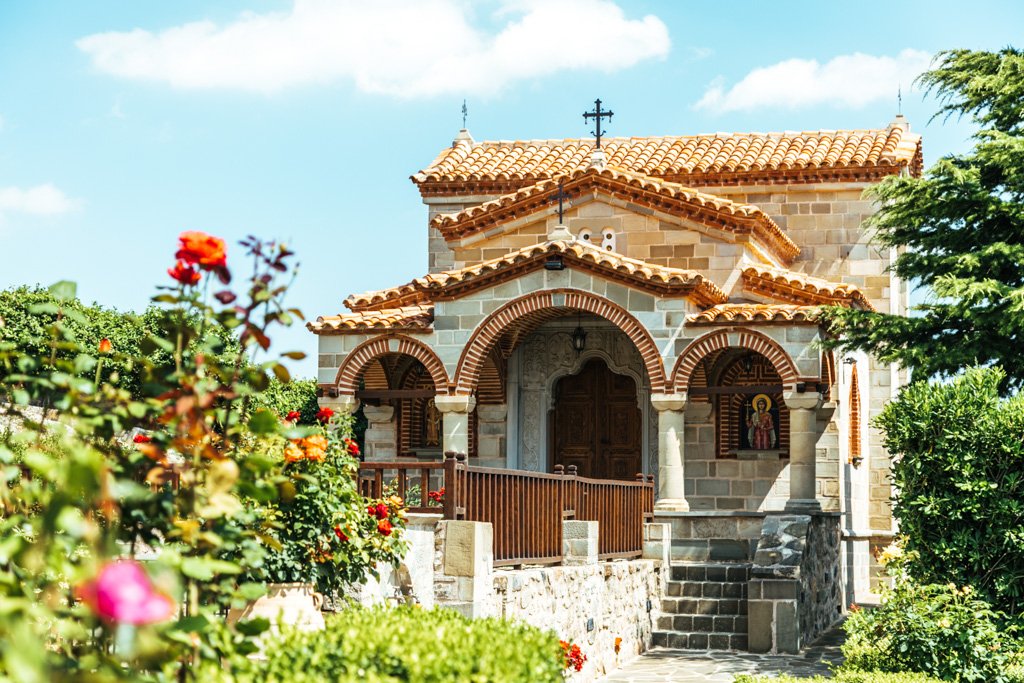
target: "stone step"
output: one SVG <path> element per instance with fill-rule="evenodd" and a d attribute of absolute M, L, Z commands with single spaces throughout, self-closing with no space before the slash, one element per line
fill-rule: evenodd
<path fill-rule="evenodd" d="M 747 615 L 662 615 L 657 618 L 656 625 L 658 630 L 686 633 L 723 633 L 746 634 L 748 630 Z"/>
<path fill-rule="evenodd" d="M 663 598 L 661 602 L 661 613 L 668 615 L 709 616 L 739 616 L 747 614 L 747 601 L 745 597 L 735 598 L 726 597 L 720 598 Z"/>
<path fill-rule="evenodd" d="M 695 632 L 691 633 L 659 630 L 653 633 L 653 646 L 677 649 L 702 650 L 723 650 L 746 651 L 748 646 L 747 633 L 699 633 Z"/>
<path fill-rule="evenodd" d="M 666 583 L 665 597 L 704 598 L 725 598 L 738 599 L 747 597 L 747 581 L 724 582 L 712 581 L 707 582 L 689 581 L 670 581 Z"/>
<path fill-rule="evenodd" d="M 751 564 L 747 563 L 673 563 L 670 572 L 670 581 L 695 581 L 699 582 L 710 581 L 749 581 Z"/>

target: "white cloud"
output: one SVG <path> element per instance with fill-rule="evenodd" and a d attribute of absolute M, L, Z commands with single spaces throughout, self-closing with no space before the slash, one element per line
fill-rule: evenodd
<path fill-rule="evenodd" d="M 0 187 L 0 220 L 8 213 L 19 213 L 39 215 L 56 215 L 66 213 L 76 209 L 79 205 L 78 201 L 70 198 L 52 184 L 47 183 L 27 188 L 21 188 L 12 186 Z"/>
<path fill-rule="evenodd" d="M 722 79 L 714 81 L 694 108 L 722 112 L 746 110 L 762 107 L 794 108 L 813 105 L 830 105 L 846 107 L 860 107 L 875 101 L 890 100 L 895 104 L 898 87 L 908 93 L 914 79 L 929 66 L 931 56 L 925 52 L 906 48 L 895 56 L 876 56 L 859 53 L 838 56 L 823 64 L 815 60 L 791 59 L 769 66 L 755 69 L 727 90 Z"/>
<path fill-rule="evenodd" d="M 499 0 L 489 17 L 474 16 L 480 5 L 458 0 L 295 0 L 289 12 L 246 13 L 224 26 L 205 19 L 153 32 L 141 29 L 93 34 L 76 41 L 98 70 L 120 77 L 161 82 L 183 89 L 228 89 L 272 93 L 290 87 L 350 80 L 362 91 L 402 97 L 420 97 L 441 94 L 485 94 L 497 92 L 514 81 L 540 77 L 570 69 L 618 70 L 645 60 L 666 56 L 671 46 L 666 25 L 653 14 L 630 20 L 613 0 Z M 500 26 L 495 32 L 480 27 L 484 23 Z"/>

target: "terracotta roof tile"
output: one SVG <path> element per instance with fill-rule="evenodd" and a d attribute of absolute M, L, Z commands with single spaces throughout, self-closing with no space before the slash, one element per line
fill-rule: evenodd
<path fill-rule="evenodd" d="M 905 125 L 895 124 L 886 129 L 767 133 L 726 133 L 692 136 L 605 138 L 602 145 L 609 165 L 650 176 L 700 185 L 729 183 L 729 178 L 772 176 L 782 180 L 795 175 L 812 181 L 846 175 L 852 178 L 875 179 L 906 167 L 916 174 L 921 168 L 921 135 L 910 133 Z M 462 142 L 442 151 L 427 168 L 412 176 L 424 193 L 431 184 L 507 182 L 520 186 L 585 168 L 589 165 L 594 146 L 593 139 Z"/>
<path fill-rule="evenodd" d="M 626 200 L 643 204 L 671 214 L 679 214 L 720 230 L 757 234 L 783 261 L 790 262 L 799 254 L 799 248 L 768 215 L 755 206 L 736 202 L 675 183 L 623 169 L 607 167 L 603 169 L 591 168 L 575 170 L 538 182 L 479 205 L 453 213 L 438 214 L 429 222 L 449 241 L 486 230 L 505 221 L 538 211 L 549 204 L 559 181 L 563 181 L 566 192 L 579 193 L 600 189 Z"/>
<path fill-rule="evenodd" d="M 702 324 L 787 323 L 816 323 L 821 307 L 789 304 L 769 304 L 727 303 L 714 306 L 687 318 L 688 324 Z"/>
<path fill-rule="evenodd" d="M 660 294 L 689 296 L 701 305 L 712 305 L 726 300 L 725 294 L 714 284 L 695 271 L 653 265 L 612 252 L 605 251 L 594 245 L 573 240 L 559 240 L 541 243 L 512 252 L 504 256 L 455 270 L 429 274 L 398 287 L 352 295 L 345 300 L 345 305 L 355 311 L 416 305 L 442 298 L 453 298 L 467 289 L 488 286 L 494 282 L 508 279 L 528 267 L 542 267 L 545 260 L 553 256 L 561 257 L 611 279 L 620 280 Z"/>
<path fill-rule="evenodd" d="M 844 283 L 837 283 L 800 273 L 764 265 L 746 267 L 742 272 L 743 286 L 745 290 L 780 300 L 800 304 L 838 304 L 874 310 L 871 304 L 856 286 Z"/>
<path fill-rule="evenodd" d="M 433 320 L 434 309 L 432 305 L 425 304 L 392 308 L 382 308 L 378 310 L 368 310 L 352 313 L 318 317 L 316 321 L 307 323 L 307 328 L 317 334 L 332 334 L 361 333 L 369 331 L 397 330 L 410 331 L 430 331 Z"/>

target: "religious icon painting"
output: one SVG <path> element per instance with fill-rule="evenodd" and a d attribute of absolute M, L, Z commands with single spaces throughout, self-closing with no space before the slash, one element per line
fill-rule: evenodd
<path fill-rule="evenodd" d="M 739 423 L 740 437 L 740 450 L 772 450 L 778 448 L 779 440 L 779 409 L 776 401 L 766 394 L 762 393 L 754 396 L 748 401 L 743 402 Z"/>

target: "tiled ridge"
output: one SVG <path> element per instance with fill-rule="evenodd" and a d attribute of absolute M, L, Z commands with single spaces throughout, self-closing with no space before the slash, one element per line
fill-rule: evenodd
<path fill-rule="evenodd" d="M 666 584 L 666 593 L 661 602 L 661 614 L 657 619 L 653 638 L 654 646 L 678 649 L 717 650 L 747 650 L 747 584 L 750 574 L 750 563 L 693 563 L 673 565 L 670 570 L 670 577 Z"/>

